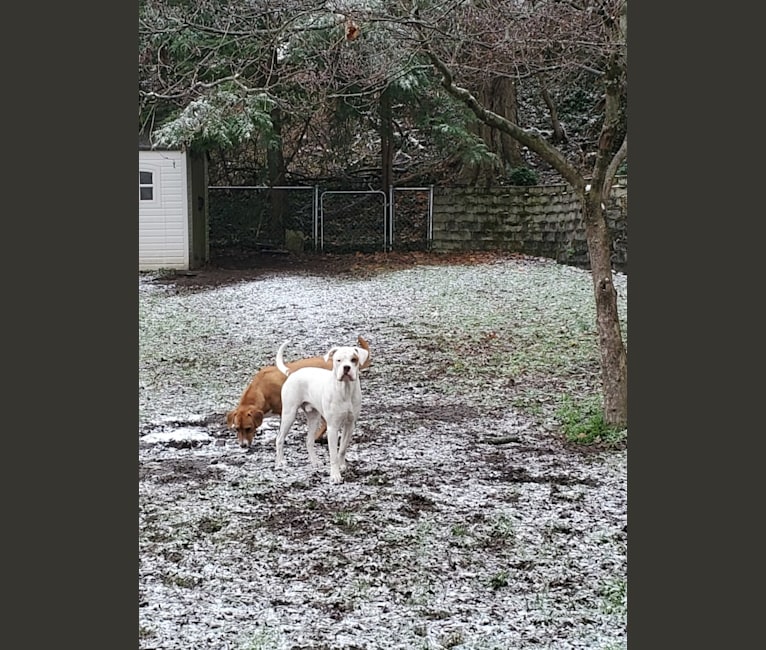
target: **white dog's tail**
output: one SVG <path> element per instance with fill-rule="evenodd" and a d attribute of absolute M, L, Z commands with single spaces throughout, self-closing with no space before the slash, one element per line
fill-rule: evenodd
<path fill-rule="evenodd" d="M 282 343 L 277 352 L 276 359 L 276 365 L 279 370 L 286 376 L 288 376 L 290 372 L 288 368 L 285 364 L 283 358 L 283 351 L 287 344 L 288 344 L 289 340 Z"/>

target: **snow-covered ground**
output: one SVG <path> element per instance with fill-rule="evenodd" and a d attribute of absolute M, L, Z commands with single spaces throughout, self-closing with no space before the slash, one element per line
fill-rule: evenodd
<path fill-rule="evenodd" d="M 139 632 L 141 649 L 255 650 L 456 648 L 461 649 L 558 648 L 614 649 L 627 647 L 627 451 L 580 451 L 562 443 L 554 414 L 562 398 L 598 395 L 598 363 L 590 273 L 539 259 L 507 258 L 488 264 L 419 267 L 363 277 L 331 277 L 287 272 L 229 286 L 191 291 L 153 282 L 152 274 L 139 277 L 140 370 L 139 375 Z M 300 417 L 286 443 L 287 469 L 274 470 L 274 443 L 279 419 L 268 418 L 250 453 L 239 448 L 223 421 L 258 368 L 273 363 L 278 344 L 289 338 L 286 359 L 324 353 L 332 344 L 353 344 L 359 333 L 370 342 L 373 364 L 362 378 L 363 408 L 349 452 L 344 484 L 330 486 L 327 467 L 316 471 L 308 465 Z M 627 280 L 615 274 L 623 326 L 627 327 Z"/>

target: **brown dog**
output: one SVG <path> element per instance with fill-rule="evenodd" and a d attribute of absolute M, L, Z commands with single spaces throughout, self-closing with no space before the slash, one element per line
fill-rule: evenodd
<path fill-rule="evenodd" d="M 226 415 L 227 426 L 236 430 L 238 444 L 244 448 L 250 447 L 256 431 L 262 424 L 264 416 L 270 413 L 280 416 L 282 410 L 281 389 L 287 377 L 276 366 L 270 365 L 259 370 L 243 393 L 238 406 Z M 303 367 L 316 367 L 332 370 L 332 359 L 326 360 L 322 355 L 290 362 L 286 364 L 290 372 Z M 315 435 L 317 441 L 326 432 L 326 424 L 323 419 Z M 358 345 L 369 353 L 369 345 L 363 337 L 358 336 Z M 370 354 L 359 370 L 367 368 L 372 363 Z"/>

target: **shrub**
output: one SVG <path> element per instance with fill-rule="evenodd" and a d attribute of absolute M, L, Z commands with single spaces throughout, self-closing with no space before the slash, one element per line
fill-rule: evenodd
<path fill-rule="evenodd" d="M 561 423 L 563 433 L 568 442 L 585 445 L 602 444 L 609 446 L 617 446 L 626 439 L 627 430 L 608 427 L 604 419 L 603 408 L 599 398 L 593 398 L 576 403 L 570 396 L 564 396 L 561 405 L 556 412 L 556 416 Z"/>
<path fill-rule="evenodd" d="M 518 186 L 530 186 L 539 184 L 537 172 L 534 170 L 527 167 L 512 168 L 507 176 L 511 184 Z"/>
<path fill-rule="evenodd" d="M 616 174 L 618 176 L 627 176 L 628 172 L 628 164 L 627 160 L 625 160 L 618 166 Z"/>
<path fill-rule="evenodd" d="M 500 571 L 492 576 L 489 581 L 489 585 L 493 590 L 497 590 L 504 587 L 507 587 L 509 583 L 509 577 L 507 571 Z"/>

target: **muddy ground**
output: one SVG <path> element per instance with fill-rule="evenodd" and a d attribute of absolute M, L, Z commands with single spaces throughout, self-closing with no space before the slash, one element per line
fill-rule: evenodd
<path fill-rule="evenodd" d="M 598 368 L 589 273 L 537 259 L 482 254 L 449 258 L 413 254 L 401 257 L 342 256 L 311 260 L 283 257 L 219 266 L 189 274 L 148 274 L 140 278 L 139 583 L 139 648 L 190 650 L 449 648 L 627 648 L 627 448 L 580 447 L 564 441 L 555 413 L 563 395 L 598 395 Z M 277 345 L 289 337 L 288 358 L 324 352 L 330 342 L 351 343 L 358 333 L 370 341 L 374 363 L 362 378 L 363 409 L 348 455 L 349 467 L 340 486 L 330 485 L 327 466 L 315 471 L 308 465 L 300 417 L 286 443 L 287 469 L 274 469 L 274 443 L 279 419 L 268 419 L 250 451 L 239 448 L 223 421 L 256 368 L 272 361 Z M 625 277 L 616 277 L 623 310 L 628 296 Z M 326 442 L 318 451 L 326 459 Z"/>

